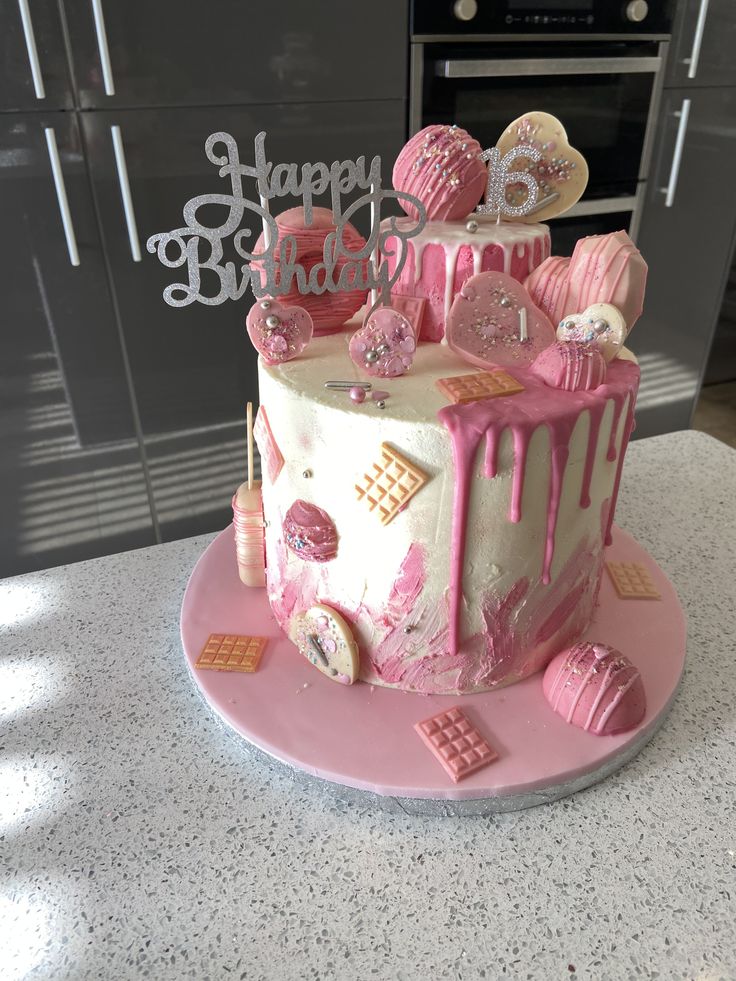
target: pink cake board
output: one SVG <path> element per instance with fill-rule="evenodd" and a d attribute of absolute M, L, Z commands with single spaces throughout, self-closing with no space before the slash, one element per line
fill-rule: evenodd
<path fill-rule="evenodd" d="M 485 693 L 457 696 L 420 695 L 359 683 L 348 687 L 332 682 L 313 667 L 284 636 L 271 613 L 265 590 L 244 587 L 238 577 L 232 527 L 227 528 L 210 544 L 193 569 L 184 597 L 181 616 L 182 642 L 191 673 L 204 698 L 224 722 L 256 748 L 296 770 L 348 788 L 402 801 L 415 812 L 479 813 L 520 809 L 570 794 L 607 776 L 633 757 L 654 734 L 671 706 L 685 664 L 686 622 L 672 585 L 646 551 L 621 529 L 615 528 L 606 559 L 645 562 L 662 596 L 661 600 L 618 599 L 607 572 L 603 575 L 598 612 L 586 638 L 613 645 L 627 655 L 640 670 L 647 697 L 647 712 L 639 727 L 622 735 L 599 737 L 569 725 L 551 710 L 542 693 L 541 673 L 509 687 Z M 458 704 L 499 754 L 497 761 L 455 785 L 415 733 L 413 724 Z M 210 633 L 250 634 L 269 638 L 258 671 L 251 674 L 194 669 L 195 663 Z"/>

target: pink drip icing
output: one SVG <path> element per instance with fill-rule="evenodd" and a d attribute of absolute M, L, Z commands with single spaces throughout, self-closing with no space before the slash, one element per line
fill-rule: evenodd
<path fill-rule="evenodd" d="M 602 416 L 609 401 L 614 403 L 613 434 L 609 440 L 615 451 L 615 431 L 625 400 L 629 400 L 629 409 L 608 517 L 608 534 L 612 524 L 623 459 L 633 418 L 633 408 L 639 375 L 638 367 L 631 362 L 620 361 L 610 364 L 607 381 L 592 391 L 567 392 L 549 388 L 528 371 L 517 368 L 514 372 L 526 389 L 518 395 L 443 407 L 437 415 L 447 429 L 451 438 L 455 476 L 449 598 L 449 638 L 451 655 L 457 656 L 460 644 L 459 625 L 462 600 L 462 584 L 470 491 L 478 449 L 482 436 L 486 437 L 484 476 L 496 476 L 499 443 L 504 430 L 510 427 L 513 436 L 515 457 L 509 520 L 520 521 L 524 472 L 528 447 L 533 434 L 540 425 L 546 425 L 549 435 L 551 459 L 546 528 L 542 568 L 542 582 L 549 585 L 554 554 L 555 536 L 564 475 L 569 453 L 569 442 L 576 423 L 583 411 L 589 411 L 591 422 L 580 500 L 589 498 L 590 480 L 599 435 Z"/>
<path fill-rule="evenodd" d="M 616 473 L 613 486 L 608 514 L 608 522 L 604 541 L 607 546 L 612 543 L 612 528 L 621 480 L 624 459 L 629 440 L 635 425 L 634 413 L 636 396 L 638 385 L 638 374 L 635 383 L 635 387 L 631 394 L 627 410 L 627 416 L 624 426 Z"/>
<path fill-rule="evenodd" d="M 587 508 L 591 505 L 590 491 L 594 462 L 599 440 L 599 436 L 602 417 L 602 412 L 589 412 L 589 431 L 580 497 L 580 507 Z M 616 432 L 614 425 L 611 432 Z"/>

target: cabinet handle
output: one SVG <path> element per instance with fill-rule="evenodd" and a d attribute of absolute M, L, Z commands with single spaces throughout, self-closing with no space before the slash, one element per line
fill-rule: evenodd
<path fill-rule="evenodd" d="M 679 123 L 671 165 L 669 178 L 667 186 L 659 189 L 665 196 L 665 207 L 672 207 L 676 192 L 688 121 L 691 104 L 691 99 L 683 99 L 681 110 L 674 114 L 679 117 Z"/>
<path fill-rule="evenodd" d="M 102 6 L 102 0 L 92 0 L 92 4 L 98 48 L 102 71 L 105 91 L 106 95 L 111 96 L 115 95 L 115 88 L 109 52 L 106 28 Z"/>
<path fill-rule="evenodd" d="M 479 60 L 471 59 L 446 59 L 436 61 L 434 67 L 436 76 L 449 79 L 468 78 L 491 78 L 511 76 L 577 75 L 611 74 L 655 73 L 661 68 L 661 58 L 656 56 L 638 57 L 624 57 L 594 58 L 580 57 L 576 58 L 498 59 Z"/>
<path fill-rule="evenodd" d="M 693 38 L 693 42 L 690 57 L 684 60 L 688 67 L 688 78 L 693 79 L 696 77 L 705 26 L 708 12 L 709 0 L 701 0 L 699 11 Z"/>
<path fill-rule="evenodd" d="M 80 261 L 75 234 L 67 197 L 66 189 L 57 146 L 54 128 L 45 128 L 45 134 L 53 178 L 70 261 L 73 266 L 80 266 Z"/>
<path fill-rule="evenodd" d="M 141 255 L 136 220 L 132 198 L 122 137 L 120 126 L 114 124 L 111 128 L 112 140 L 122 201 L 132 257 L 135 262 L 141 262 Z"/>
<path fill-rule="evenodd" d="M 22 23 L 35 93 L 37 99 L 45 99 L 45 88 L 40 65 L 35 37 L 28 0 L 17 0 Z"/>

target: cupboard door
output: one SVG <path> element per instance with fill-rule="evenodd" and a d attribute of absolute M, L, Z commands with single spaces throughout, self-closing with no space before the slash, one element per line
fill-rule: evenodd
<path fill-rule="evenodd" d="M 73 96 L 64 41 L 64 34 L 60 12 L 56 0 L 0 0 L 0 30 L 2 34 L 2 57 L 0 61 L 0 111 L 50 110 L 73 107 Z"/>
<path fill-rule="evenodd" d="M 408 0 L 383 0 L 367 5 L 322 0 L 318 3 L 256 3 L 226 0 L 207 6 L 196 0 L 127 0 L 123 3 L 106 0 L 82 3 L 66 0 L 65 5 L 81 107 L 103 108 L 298 102 L 405 98 L 407 82 L 408 34 Z"/>
<path fill-rule="evenodd" d="M 641 359 L 642 383 L 637 415 L 637 435 L 650 435 L 689 427 L 713 335 L 732 252 L 736 213 L 736 198 L 732 192 L 733 173 L 736 168 L 736 146 L 729 132 L 729 121 L 736 118 L 736 89 L 683 89 L 664 92 L 661 126 L 644 208 L 638 244 L 649 265 L 645 312 L 630 337 L 630 345 Z"/>
<path fill-rule="evenodd" d="M 205 157 L 204 144 L 211 132 L 230 132 L 238 142 L 241 161 L 253 160 L 253 137 L 267 129 L 266 156 L 273 162 L 332 160 L 380 153 L 384 162 L 384 178 L 389 179 L 391 165 L 404 140 L 404 102 L 398 101 L 247 107 L 219 107 L 86 113 L 84 117 L 91 175 L 97 197 L 115 294 L 130 361 L 157 502 L 173 471 L 157 467 L 157 455 L 166 447 L 185 446 L 192 465 L 181 480 L 181 493 L 196 501 L 197 509 L 218 501 L 220 526 L 228 521 L 230 498 L 244 471 L 244 403 L 257 400 L 256 354 L 247 337 L 244 326 L 251 295 L 213 307 L 197 303 L 174 309 L 163 302 L 163 289 L 187 275 L 183 269 L 167 269 L 145 249 L 148 236 L 181 226 L 183 205 L 192 197 L 210 192 L 229 193 L 230 184 Z M 200 530 L 196 525 L 179 523 L 174 513 L 159 511 L 164 538 Z M 127 223 L 115 151 L 114 135 L 117 131 L 130 191 Z M 301 201 L 284 197 L 272 202 L 274 214 L 297 205 Z M 244 183 L 244 193 L 255 195 L 255 187 Z M 315 202 L 329 206 L 329 197 Z M 207 530 L 217 526 L 210 517 Z M 213 212 L 213 223 L 222 218 Z"/>
<path fill-rule="evenodd" d="M 10 287 L 4 291 L 2 328 L 0 339 L 0 498 L 3 520 L 0 535 L 0 577 L 155 542 L 150 509 L 120 345 L 76 115 L 70 112 L 36 113 L 0 115 L 0 212 L 4 218 L 0 262 Z"/>
<path fill-rule="evenodd" d="M 673 30 L 673 40 L 670 48 L 665 84 L 669 86 L 713 86 L 736 85 L 736 19 L 733 0 L 683 0 L 678 5 L 678 11 Z"/>

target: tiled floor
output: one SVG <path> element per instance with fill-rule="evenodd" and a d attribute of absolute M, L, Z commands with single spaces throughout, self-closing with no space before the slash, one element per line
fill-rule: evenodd
<path fill-rule="evenodd" d="M 693 420 L 693 428 L 707 433 L 736 449 L 736 380 L 719 384 L 703 387 Z"/>

